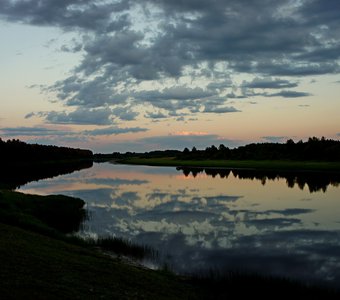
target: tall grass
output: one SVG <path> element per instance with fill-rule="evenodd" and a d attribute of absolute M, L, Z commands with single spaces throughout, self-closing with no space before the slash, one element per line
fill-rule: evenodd
<path fill-rule="evenodd" d="M 129 240 L 121 237 L 117 237 L 113 236 L 105 237 L 92 238 L 88 237 L 84 238 L 77 236 L 68 237 L 68 240 L 74 243 L 89 247 L 95 247 L 99 248 L 103 250 L 112 252 L 115 254 L 129 257 L 141 260 L 149 258 L 150 259 L 157 259 L 159 256 L 158 251 L 149 246 L 145 245 L 140 245 Z"/>

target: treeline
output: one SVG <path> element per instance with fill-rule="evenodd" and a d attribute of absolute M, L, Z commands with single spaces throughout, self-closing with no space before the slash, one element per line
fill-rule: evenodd
<path fill-rule="evenodd" d="M 321 161 L 340 161 L 340 141 L 322 138 L 312 137 L 305 142 L 301 141 L 295 142 L 291 139 L 284 143 L 255 143 L 233 149 L 228 148 L 222 144 L 219 147 L 213 146 L 208 147 L 204 150 L 198 150 L 194 147 L 190 150 L 186 147 L 184 151 L 177 155 L 177 159 L 196 160 L 216 159 L 233 160 L 291 160 L 306 161 L 310 160 Z"/>
<path fill-rule="evenodd" d="M 94 155 L 95 159 L 100 160 L 101 158 L 104 162 L 105 159 L 109 160 L 110 159 L 119 160 L 128 158 L 132 157 L 149 158 L 154 158 L 173 157 L 177 157 L 183 154 L 182 153 L 182 152 L 178 150 L 154 150 L 156 151 L 144 152 L 146 153 L 126 152 L 127 153 L 114 152 L 111 154 L 96 154 Z"/>
<path fill-rule="evenodd" d="M 93 153 L 89 150 L 69 148 L 70 147 L 62 147 L 49 145 L 29 144 L 16 139 L 4 141 L 0 137 L 0 161 L 2 164 L 7 163 L 9 164 L 14 162 L 27 162 L 56 161 L 60 160 L 83 159 L 89 159 L 93 158 Z"/>

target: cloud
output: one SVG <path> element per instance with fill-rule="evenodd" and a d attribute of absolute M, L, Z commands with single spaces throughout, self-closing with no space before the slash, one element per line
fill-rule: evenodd
<path fill-rule="evenodd" d="M 185 224 L 191 221 L 191 222 L 194 221 L 203 222 L 209 218 L 215 217 L 216 215 L 212 213 L 208 212 L 200 211 L 187 211 L 183 210 L 177 211 L 160 211 L 154 210 L 154 211 L 143 213 L 137 214 L 136 217 L 140 220 L 147 221 L 145 220 L 150 220 L 158 222 L 163 220 L 163 222 L 166 221 L 173 223 L 173 222 L 177 224 Z"/>
<path fill-rule="evenodd" d="M 176 85 L 171 87 L 167 87 L 162 90 L 146 90 L 139 92 L 134 93 L 133 96 L 137 101 L 142 102 L 146 102 L 159 109 L 159 108 L 168 111 L 172 115 L 177 114 L 176 112 L 177 110 L 188 109 L 192 112 L 198 112 L 203 103 L 209 98 L 217 94 L 216 92 L 206 89 L 199 87 L 194 88 L 183 85 Z"/>
<path fill-rule="evenodd" d="M 119 105 L 126 104 L 128 96 L 123 94 L 118 93 L 115 89 L 114 79 L 107 76 L 97 76 L 90 80 L 79 75 L 76 74 L 63 80 L 59 81 L 45 89 L 46 92 L 55 93 L 60 101 L 69 106 L 79 106 L 93 108 L 103 107 L 108 105 Z M 96 65 L 95 61 L 93 65 Z"/>
<path fill-rule="evenodd" d="M 156 119 L 161 119 L 168 118 L 168 116 L 159 111 L 157 112 L 147 112 L 144 116 L 145 118 Z"/>
<path fill-rule="evenodd" d="M 149 129 L 137 127 L 123 128 L 118 127 L 114 126 L 110 126 L 112 127 L 107 127 L 98 129 L 90 130 L 83 131 L 83 134 L 86 135 L 96 136 L 105 135 L 117 135 L 121 134 L 130 133 L 144 132 L 148 130 Z"/>
<path fill-rule="evenodd" d="M 68 137 L 71 140 L 76 140 L 77 138 L 84 139 L 84 137 L 93 136 L 112 135 L 116 135 L 130 133 L 144 132 L 149 129 L 137 127 L 126 127 L 124 128 L 116 126 L 111 126 L 109 127 L 102 127 L 97 129 L 80 131 L 80 132 L 73 131 L 69 129 L 67 130 L 57 129 L 41 127 L 16 127 L 10 128 L 8 127 L 4 128 L 0 128 L 0 132 L 5 136 L 10 137 L 22 136 L 25 137 L 56 137 L 65 141 Z M 47 140 L 45 141 L 51 143 L 51 141 Z"/>
<path fill-rule="evenodd" d="M 266 95 L 266 97 L 276 97 L 291 98 L 295 98 L 311 96 L 311 94 L 309 93 L 304 92 L 292 91 L 284 90 L 286 91 L 283 91 L 276 93 Z"/>
<path fill-rule="evenodd" d="M 72 112 L 57 112 L 53 111 L 45 113 L 45 118 L 49 123 L 56 124 L 80 124 L 87 125 L 85 124 L 102 125 L 109 125 L 113 123 L 111 116 L 112 112 L 110 108 L 89 109 L 80 107 L 76 110 Z"/>
<path fill-rule="evenodd" d="M 262 136 L 264 137 L 260 137 L 263 139 L 270 142 L 276 142 L 274 143 L 282 142 L 288 139 L 286 136 Z"/>
<path fill-rule="evenodd" d="M 5 1 L 2 1 L 2 8 L 0 14 L 8 21 L 22 22 L 34 25 L 45 26 L 54 26 L 66 29 L 72 28 L 90 30 L 102 32 L 125 27 L 130 23 L 122 16 L 112 20 L 114 15 L 125 10 L 129 5 L 128 1 L 97 3 L 93 1 L 85 0 L 80 1 L 72 0 L 62 0 L 57 3 L 52 0 L 39 1 L 33 0 Z"/>
<path fill-rule="evenodd" d="M 310 96 L 310 93 L 288 90 L 299 86 L 297 78 L 304 76 L 339 73 L 340 42 L 338 36 L 340 24 L 336 9 L 339 5 L 336 0 L 324 2 L 318 0 L 293 2 L 289 0 L 277 1 L 247 1 L 241 6 L 238 0 L 184 1 L 145 0 L 142 4 L 128 0 L 107 1 L 71 0 L 52 1 L 22 0 L 2 0 L 0 18 L 9 22 L 16 22 L 33 25 L 54 27 L 76 33 L 79 38 L 72 46 L 66 45 L 61 48 L 65 51 L 74 52 L 83 51 L 81 61 L 71 72 L 70 76 L 52 84 L 46 91 L 55 93 L 58 100 L 67 106 L 102 109 L 107 106 L 111 107 L 114 116 L 123 120 L 134 120 L 138 114 L 145 114 L 136 110 L 122 111 L 124 107 L 149 104 L 151 114 L 157 114 L 160 108 L 165 115 L 183 110 L 188 114 L 229 112 L 226 100 L 213 107 L 209 102 L 211 98 L 231 98 L 238 99 L 257 96 L 293 98 Z M 54 123 L 66 123 L 77 116 L 63 115 L 53 115 L 49 117 Z M 238 84 L 233 74 L 245 75 L 254 79 Z M 280 92 L 254 93 L 254 89 L 281 89 Z M 239 94 L 235 92 L 235 88 L 247 90 Z M 103 121 L 108 126 L 110 118 Z"/>
<path fill-rule="evenodd" d="M 139 114 L 130 107 L 126 106 L 119 106 L 112 109 L 111 113 L 118 118 L 125 121 L 130 121 L 135 120 L 138 115 Z"/>
<path fill-rule="evenodd" d="M 239 112 L 241 111 L 233 107 L 224 107 L 212 106 L 208 106 L 206 105 L 203 111 L 203 112 L 210 113 L 226 113 Z"/>
<path fill-rule="evenodd" d="M 255 226 L 258 230 L 264 229 L 268 229 L 272 227 L 276 228 L 280 228 L 289 227 L 293 225 L 300 224 L 301 220 L 300 219 L 292 218 L 267 218 L 265 219 L 256 219 L 248 220 L 244 221 L 245 224 L 249 226 Z"/>
<path fill-rule="evenodd" d="M 245 81 L 241 84 L 241 88 L 248 88 L 269 89 L 273 89 L 292 88 L 296 87 L 299 85 L 295 82 L 291 82 L 287 80 L 280 79 L 264 78 L 260 78 L 256 77 L 256 78 L 249 82 Z"/>
<path fill-rule="evenodd" d="M 57 129 L 48 128 L 42 127 L 15 127 L 11 128 L 7 127 L 5 128 L 0 128 L 0 131 L 2 135 L 10 137 L 23 136 L 41 136 L 39 137 L 46 136 L 58 136 L 69 135 L 70 133 L 69 131 L 65 131 Z"/>
<path fill-rule="evenodd" d="M 265 211 L 266 214 L 270 214 L 275 213 L 287 216 L 290 216 L 304 214 L 314 212 L 316 211 L 313 209 L 294 208 L 286 208 L 288 209 L 278 210 L 271 210 Z"/>
<path fill-rule="evenodd" d="M 68 124 L 91 125 L 110 125 L 114 123 L 114 119 L 118 119 L 126 121 L 132 121 L 137 117 L 138 113 L 134 111 L 131 107 L 127 106 L 117 106 L 112 109 L 108 107 L 98 108 L 90 108 L 78 107 L 75 111 L 71 112 L 64 112 L 66 111 L 58 112 L 54 111 L 46 112 L 33 112 L 26 115 L 25 118 L 39 117 L 43 117 L 48 123 L 55 124 Z"/>

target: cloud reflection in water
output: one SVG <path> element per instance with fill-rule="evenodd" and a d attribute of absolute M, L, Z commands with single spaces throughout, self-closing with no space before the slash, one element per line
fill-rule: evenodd
<path fill-rule="evenodd" d="M 261 182 L 256 182 L 239 174 L 229 173 L 225 176 L 194 176 L 188 173 L 186 181 L 174 175 L 174 168 L 162 168 L 162 172 L 152 171 L 157 168 L 135 166 L 133 173 L 130 165 L 126 173 L 123 166 L 107 165 L 97 165 L 90 171 L 84 171 L 83 176 L 74 178 L 70 175 L 45 182 L 50 187 L 58 186 L 58 180 L 63 182 L 63 187 L 75 180 L 79 181 L 81 187 L 67 188 L 55 192 L 76 196 L 87 201 L 92 217 L 85 227 L 87 231 L 99 235 L 112 234 L 150 245 L 160 251 L 168 259 L 168 263 L 178 272 L 191 272 L 210 269 L 235 270 L 245 270 L 253 272 L 328 282 L 335 284 L 340 280 L 340 225 L 337 218 L 340 209 L 337 200 L 338 190 L 336 186 L 329 187 L 325 193 L 316 187 L 311 194 L 309 190 L 300 190 L 297 186 L 289 188 L 284 184 L 286 179 L 277 177 L 270 185 L 263 186 Z M 308 197 L 309 201 L 300 201 Z M 39 182 L 40 188 L 45 183 Z"/>

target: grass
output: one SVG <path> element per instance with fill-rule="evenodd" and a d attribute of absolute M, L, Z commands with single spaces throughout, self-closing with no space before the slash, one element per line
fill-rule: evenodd
<path fill-rule="evenodd" d="M 143 158 L 134 157 L 122 160 L 118 163 L 140 165 L 163 166 L 190 167 L 200 167 L 223 168 L 238 168 L 262 170 L 271 170 L 294 171 L 329 171 L 340 172 L 340 162 L 328 162 L 306 161 L 295 161 L 273 160 L 257 160 L 259 161 L 251 160 L 180 160 L 172 157 L 154 158 Z"/>
<path fill-rule="evenodd" d="M 7 190 L 0 190 L 0 221 L 24 228 L 30 228 L 36 231 L 43 232 L 50 234 L 59 232 L 66 233 L 75 232 L 79 230 L 83 221 L 86 219 L 87 215 L 84 206 L 85 202 L 79 198 L 75 198 L 62 195 L 52 195 L 48 196 L 30 195 Z"/>
<path fill-rule="evenodd" d="M 32 232 L 6 225 L 0 224 L 0 291 L 1 299 L 188 299 L 195 293 L 192 285 L 183 281 L 175 276 L 132 266 L 104 255 L 99 252 L 51 238 Z"/>
<path fill-rule="evenodd" d="M 145 258 L 156 259 L 158 258 L 158 252 L 151 247 L 146 245 L 140 245 L 132 242 L 132 241 L 120 237 L 108 236 L 110 237 L 88 238 L 83 238 L 75 236 L 69 237 L 69 241 L 75 244 L 83 246 L 90 247 L 94 248 L 95 247 L 99 248 L 103 250 L 112 252 L 118 255 L 122 255 L 130 257 L 136 259 L 141 260 Z"/>

